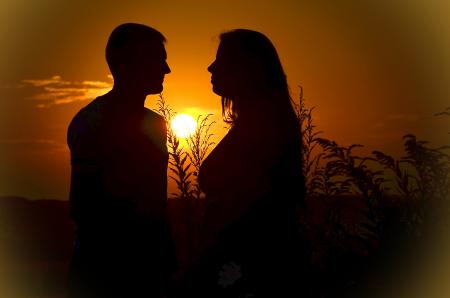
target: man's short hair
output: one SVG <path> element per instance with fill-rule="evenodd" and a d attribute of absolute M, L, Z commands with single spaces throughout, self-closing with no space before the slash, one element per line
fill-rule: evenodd
<path fill-rule="evenodd" d="M 106 48 L 106 59 L 113 77 L 117 74 L 117 65 L 119 62 L 123 62 L 133 56 L 134 52 L 138 47 L 139 45 L 146 44 L 154 45 L 156 46 L 165 42 L 166 40 L 162 33 L 146 25 L 134 23 L 124 23 L 115 28 L 109 37 Z"/>

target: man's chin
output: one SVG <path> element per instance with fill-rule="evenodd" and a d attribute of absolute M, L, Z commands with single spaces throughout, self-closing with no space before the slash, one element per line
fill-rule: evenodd
<path fill-rule="evenodd" d="M 163 90 L 163 86 L 162 84 L 160 85 L 151 87 L 147 89 L 147 93 L 148 95 L 155 94 L 160 94 Z"/>

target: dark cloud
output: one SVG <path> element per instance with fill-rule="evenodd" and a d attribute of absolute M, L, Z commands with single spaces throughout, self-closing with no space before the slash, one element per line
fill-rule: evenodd
<path fill-rule="evenodd" d="M 16 87 L 21 88 L 33 88 L 37 89 L 34 95 L 30 96 L 29 99 L 39 101 L 36 105 L 37 108 L 48 108 L 55 105 L 67 104 L 72 102 L 90 100 L 109 91 L 112 87 L 112 77 L 109 76 L 110 82 L 98 81 L 67 81 L 56 75 L 48 79 L 32 79 L 22 80 L 20 84 Z"/>
<path fill-rule="evenodd" d="M 0 152 L 7 155 L 22 153 L 30 153 L 34 154 L 39 153 L 66 152 L 68 150 L 65 144 L 54 140 L 42 139 L 0 139 Z"/>

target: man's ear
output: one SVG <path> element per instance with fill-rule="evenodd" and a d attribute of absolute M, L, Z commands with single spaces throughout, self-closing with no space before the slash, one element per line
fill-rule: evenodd
<path fill-rule="evenodd" d="M 117 63 L 116 68 L 117 79 L 124 79 L 126 80 L 130 74 L 131 66 L 131 65 L 130 61 L 126 61 L 125 59 Z"/>

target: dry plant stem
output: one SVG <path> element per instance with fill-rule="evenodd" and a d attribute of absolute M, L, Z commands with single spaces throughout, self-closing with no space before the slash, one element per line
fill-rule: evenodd
<path fill-rule="evenodd" d="M 188 199 L 190 195 L 191 185 L 190 178 L 192 174 L 190 171 L 191 164 L 186 164 L 188 157 L 188 153 L 184 151 L 180 144 L 179 140 L 171 127 L 171 121 L 176 113 L 172 111 L 166 103 L 162 93 L 157 103 L 158 108 L 157 110 L 164 118 L 166 122 L 167 132 L 167 138 L 169 153 L 169 170 L 170 172 L 169 177 L 174 180 L 180 193 L 171 195 L 185 199 Z"/>
<path fill-rule="evenodd" d="M 197 119 L 197 126 L 195 132 L 187 140 L 188 145 L 190 150 L 189 158 L 194 168 L 194 172 L 193 174 L 195 178 L 194 185 L 194 189 L 192 192 L 193 198 L 200 199 L 202 193 L 200 187 L 198 180 L 198 176 L 200 171 L 200 167 L 208 152 L 215 143 L 210 140 L 213 135 L 210 131 L 212 126 L 216 122 L 209 120 L 212 114 L 208 114 L 205 116 L 199 115 Z"/>

